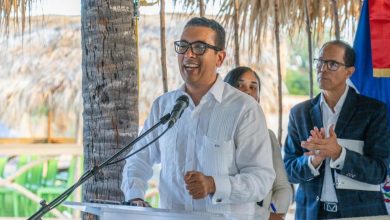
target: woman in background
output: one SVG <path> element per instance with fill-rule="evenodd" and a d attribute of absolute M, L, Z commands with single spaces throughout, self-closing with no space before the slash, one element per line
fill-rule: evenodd
<path fill-rule="evenodd" d="M 273 164 L 276 174 L 276 178 L 273 184 L 271 191 L 263 201 L 259 203 L 260 205 L 271 213 L 269 218 L 270 220 L 283 219 L 288 210 L 290 204 L 292 199 L 292 189 L 288 181 L 281 154 L 281 150 L 275 135 L 270 129 L 269 134 L 271 141 L 272 148 Z M 224 81 L 243 92 L 253 97 L 256 101 L 260 103 L 260 98 L 261 82 L 257 74 L 251 68 L 247 67 L 237 67 L 230 71 L 225 77 Z"/>

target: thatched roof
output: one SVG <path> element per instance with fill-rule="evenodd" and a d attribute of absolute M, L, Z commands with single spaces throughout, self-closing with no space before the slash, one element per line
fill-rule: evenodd
<path fill-rule="evenodd" d="M 275 3 L 279 4 L 278 13 L 281 28 L 291 36 L 295 33 L 305 31 L 306 26 L 304 8 L 307 1 L 312 33 L 317 41 L 321 40 L 325 32 L 330 30 L 333 33 L 333 23 L 335 18 L 332 1 L 304 0 L 238 0 L 239 6 L 238 11 L 241 36 L 240 40 L 242 45 L 245 41 L 251 55 L 255 51 L 259 56 L 263 46 L 262 42 L 266 35 L 267 30 L 273 30 L 274 26 L 275 8 Z M 19 31 L 24 32 L 27 20 L 30 24 L 29 15 L 32 6 L 41 2 L 34 0 L 5 0 L 0 2 L 0 28 L 7 36 L 10 27 L 14 24 L 14 29 Z M 355 30 L 355 25 L 359 15 L 363 0 L 336 0 L 337 4 L 339 21 L 341 30 L 347 28 Z M 220 12 L 218 18 L 221 21 L 227 26 L 233 27 L 234 0 L 204 0 L 205 3 L 213 4 L 216 7 L 220 7 Z M 194 15 L 198 14 L 199 8 L 199 0 L 174 0 L 175 5 L 182 5 L 184 10 Z M 147 1 L 142 0 L 141 3 L 145 5 Z M 230 32 L 230 41 L 234 35 Z M 247 32 L 247 36 L 243 35 Z"/>
<path fill-rule="evenodd" d="M 17 126 L 21 121 L 20 115 L 24 112 L 32 114 L 44 106 L 56 112 L 79 114 L 82 109 L 81 90 L 81 50 L 80 17 L 70 17 L 46 16 L 43 25 L 40 18 L 32 19 L 32 29 L 31 34 L 25 34 L 23 44 L 20 35 L 8 39 L 8 47 L 4 37 L 0 46 L 5 49 L 0 51 L 0 56 L 5 58 L 0 60 L 0 78 L 0 103 L 2 103 L 0 110 L 0 121 L 5 122 L 10 126 Z M 141 16 L 139 24 L 140 82 L 140 97 L 139 102 L 140 120 L 141 124 L 150 110 L 153 100 L 163 93 L 160 58 L 160 42 L 159 15 L 154 16 Z M 275 110 L 276 102 L 276 87 L 277 83 L 275 65 L 275 51 L 269 43 L 261 60 L 250 58 L 249 54 L 243 49 L 243 65 L 248 65 L 256 69 L 264 82 L 262 104 L 267 112 Z M 167 15 L 167 56 L 169 91 L 177 88 L 182 82 L 177 63 L 177 57 L 173 47 L 173 41 L 179 39 L 183 27 L 188 17 Z M 219 72 L 223 76 L 234 66 L 233 51 L 231 45 L 228 50 L 228 57 Z"/>
<path fill-rule="evenodd" d="M 279 12 L 280 22 L 283 27 L 286 27 L 289 32 L 304 30 L 305 26 L 304 6 L 305 0 L 239 0 L 239 14 L 242 31 L 247 30 L 256 35 L 255 39 L 259 39 L 266 28 L 269 28 L 268 24 L 272 24 L 272 20 L 274 16 L 274 6 L 277 1 L 279 4 Z M 5 28 L 1 30 L 8 30 L 12 23 L 20 25 L 23 32 L 26 26 L 26 21 L 29 22 L 29 17 L 32 5 L 37 5 L 42 2 L 36 0 L 4 0 L 0 2 L 0 26 Z M 333 23 L 334 19 L 332 1 L 307 0 L 309 11 L 310 19 L 313 25 L 313 33 L 320 35 L 324 33 L 325 27 L 327 22 Z M 345 27 L 347 23 L 352 21 L 359 16 L 363 0 L 336 0 L 341 28 Z M 211 3 L 216 7 L 220 6 L 220 18 L 223 18 L 228 24 L 232 24 L 233 6 L 234 0 L 203 0 L 207 3 Z M 183 9 L 196 14 L 199 6 L 199 0 L 173 0 L 175 4 L 183 4 Z M 147 1 L 142 0 L 141 5 Z"/>
<path fill-rule="evenodd" d="M 40 19 L 36 20 L 32 19 L 32 29 L 30 34 L 24 36 L 23 42 L 21 34 L 15 34 L 15 38 L 9 39 L 2 38 L 0 56 L 4 58 L 0 61 L 0 78 L 0 101 L 3 105 L 0 109 L 0 119 L 11 127 L 17 126 L 21 116 L 24 113 L 35 114 L 43 109 L 53 111 L 57 114 L 73 112 L 77 114 L 82 110 L 81 92 L 81 64 L 80 57 L 81 53 L 80 38 L 80 25 L 75 26 L 73 21 L 80 22 L 79 18 L 72 18 L 65 20 L 59 18 L 46 17 L 44 25 L 40 23 Z"/>
<path fill-rule="evenodd" d="M 268 30 L 274 30 L 275 2 L 279 2 L 278 15 L 281 28 L 291 35 L 298 32 L 304 32 L 306 27 L 304 10 L 305 0 L 238 0 L 239 8 L 238 12 L 241 36 L 241 42 L 248 40 L 249 49 L 256 48 L 258 53 L 264 45 L 262 42 L 265 38 Z M 312 32 L 316 40 L 321 40 L 323 36 L 329 29 L 333 32 L 334 20 L 333 6 L 330 0 L 329 1 L 307 0 Z M 362 5 L 362 0 L 337 0 L 338 14 L 341 31 L 347 27 L 354 29 L 357 20 L 360 14 L 360 10 Z M 227 26 L 233 27 L 234 0 L 206 0 L 206 2 L 211 2 L 216 6 L 220 5 L 220 11 L 218 18 Z M 177 0 L 174 2 L 179 2 L 183 3 L 184 7 L 192 10 L 192 12 L 196 12 L 198 4 L 198 0 Z M 242 35 L 250 33 L 247 37 Z M 253 47 L 253 45 L 258 45 L 258 47 Z"/>

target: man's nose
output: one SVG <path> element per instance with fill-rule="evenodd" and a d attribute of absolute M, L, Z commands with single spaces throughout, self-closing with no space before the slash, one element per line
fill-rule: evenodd
<path fill-rule="evenodd" d="M 191 47 L 190 46 L 184 54 L 185 57 L 195 57 L 196 56 L 193 52 Z"/>
<path fill-rule="evenodd" d="M 323 62 L 320 67 L 319 69 L 321 72 L 326 70 L 327 68 L 327 63 L 325 62 Z"/>

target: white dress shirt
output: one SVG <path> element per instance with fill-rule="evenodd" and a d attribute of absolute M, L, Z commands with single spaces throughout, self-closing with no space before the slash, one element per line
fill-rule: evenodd
<path fill-rule="evenodd" d="M 123 179 L 121 188 L 124 193 L 126 201 L 135 198 L 144 198 L 144 193 L 147 187 L 147 181 L 152 175 L 152 164 L 161 162 L 160 182 L 159 186 L 160 198 L 160 208 L 193 211 L 202 211 L 224 213 L 240 213 L 251 215 L 255 213 L 255 202 L 262 200 L 271 189 L 275 176 L 272 164 L 272 154 L 269 136 L 263 112 L 254 99 L 227 84 L 218 76 L 216 81 L 209 91 L 202 97 L 200 102 L 196 107 L 190 97 L 190 104 L 176 124 L 161 138 L 147 149 L 142 151 L 131 158 L 127 159 L 123 172 Z M 194 200 L 189 194 L 185 187 L 184 178 L 185 173 L 192 170 L 199 171 L 214 178 L 216 189 L 215 193 L 203 199 Z M 171 111 L 178 97 L 185 94 L 184 84 L 180 89 L 162 95 L 153 103 L 151 112 L 145 122 L 144 131 L 159 121 L 162 116 Z M 167 124 L 157 129 L 133 147 L 137 149 L 146 144 L 166 129 Z"/>
<path fill-rule="evenodd" d="M 325 163 L 325 174 L 323 182 L 322 192 L 321 197 L 321 201 L 326 202 L 338 202 L 331 171 L 331 168 L 342 169 L 344 164 L 345 159 L 346 151 L 344 147 L 342 147 L 342 151 L 339 157 L 334 161 L 330 158 L 326 158 Z M 323 126 L 325 130 L 325 135 L 328 139 L 329 135 L 329 130 L 332 125 L 334 125 L 333 129 L 335 129 L 337 122 L 339 116 L 343 105 L 345 101 L 349 88 L 348 84 L 343 94 L 340 98 L 334 108 L 334 112 L 328 105 L 325 100 L 322 92 L 321 94 L 320 101 L 322 116 Z M 313 174 L 316 176 L 320 175 L 319 170 L 323 163 L 322 163 L 315 169 L 311 162 L 311 157 L 308 164 Z"/>

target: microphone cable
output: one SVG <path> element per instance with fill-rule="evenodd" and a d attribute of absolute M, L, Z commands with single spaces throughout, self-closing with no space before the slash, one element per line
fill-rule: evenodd
<path fill-rule="evenodd" d="M 92 176 L 99 172 L 103 168 L 115 164 L 124 160 L 130 157 L 149 146 L 156 141 L 168 131 L 171 127 L 167 127 L 163 132 L 150 142 L 141 148 L 123 158 L 122 158 L 110 163 L 105 162 L 112 159 L 111 158 L 99 165 L 96 165 L 91 168 L 83 173 L 81 177 L 69 188 L 63 193 L 57 197 L 51 202 L 48 205 L 44 199 L 40 203 L 41 207 L 38 211 L 28 218 L 30 220 L 34 220 L 41 219 L 41 217 L 50 211 L 55 208 L 63 202 L 72 194 L 75 189 L 86 181 Z M 171 115 L 167 114 L 160 119 L 160 122 L 155 125 L 151 128 L 152 129 L 156 127 L 161 124 L 165 124 L 169 120 Z M 135 141 L 133 141 L 127 145 L 119 151 L 117 152 L 118 156 L 124 152 L 120 152 L 124 150 L 128 147 Z M 147 131 L 135 139 L 136 140 L 141 136 L 147 135 L 150 131 L 150 129 Z"/>
<path fill-rule="evenodd" d="M 168 126 L 163 132 L 150 142 L 141 148 L 132 153 L 125 157 L 117 160 L 113 162 L 106 164 L 105 168 L 107 166 L 109 166 L 118 163 L 126 159 L 142 150 L 146 148 L 152 144 L 156 141 L 162 136 L 169 130 L 169 127 Z M 73 188 L 68 189 L 69 193 L 65 194 L 66 196 L 56 201 L 55 202 L 51 207 L 46 206 L 48 210 L 46 211 L 49 211 L 53 209 L 66 200 L 78 186 L 77 182 L 78 183 L 81 180 L 88 174 L 90 170 L 84 173 L 83 174 L 76 183 Z"/>
<path fill-rule="evenodd" d="M 128 158 L 132 156 L 142 150 L 146 148 L 152 144 L 156 141 L 167 132 L 170 128 L 171 127 L 167 127 L 163 132 L 150 142 L 148 143 L 144 146 L 132 153 L 128 155 L 123 158 L 117 160 L 107 164 L 107 166 L 115 164 L 127 159 Z"/>

